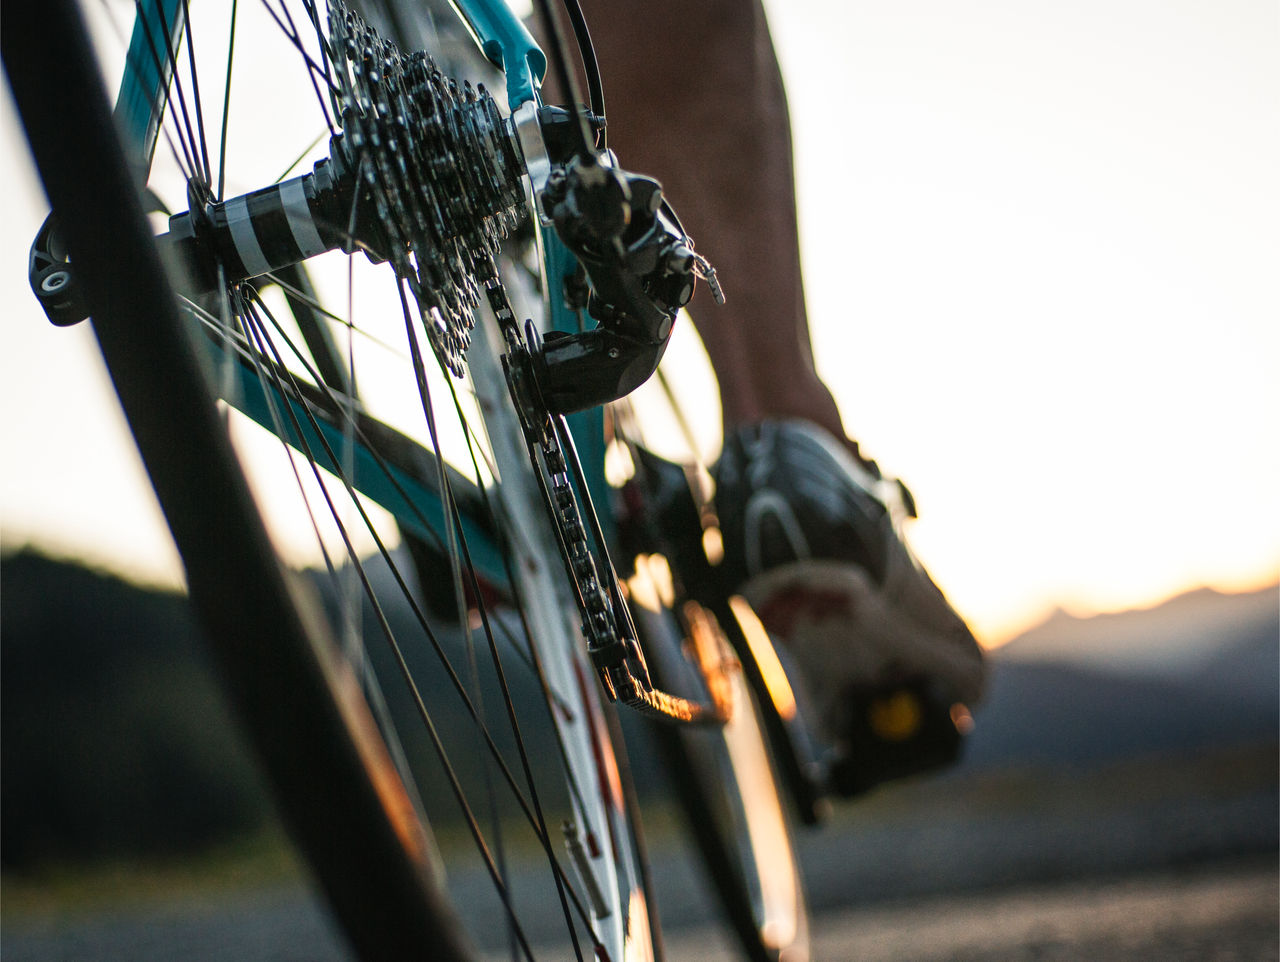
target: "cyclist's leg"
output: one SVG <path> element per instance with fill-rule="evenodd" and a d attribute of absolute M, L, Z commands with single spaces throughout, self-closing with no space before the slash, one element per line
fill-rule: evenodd
<path fill-rule="evenodd" d="M 603 71 L 610 118 L 610 137 L 626 167 L 652 174 L 669 186 L 673 200 L 692 236 L 703 239 L 703 252 L 717 266 L 729 302 L 721 309 L 708 297 L 695 298 L 689 309 L 720 381 L 725 429 L 769 419 L 798 418 L 814 422 L 842 439 L 845 435 L 836 404 L 814 370 L 800 268 L 788 108 L 779 69 L 760 0 L 653 0 L 643 3 L 592 0 L 585 4 Z"/>
<path fill-rule="evenodd" d="M 715 0 L 694 4 L 663 0 L 642 4 L 594 0 L 598 37 L 610 106 L 611 138 L 628 165 L 670 182 L 682 216 L 717 265 L 732 301 L 722 311 L 705 298 L 690 307 L 720 383 L 726 444 L 719 466 L 717 502 L 726 552 L 724 568 L 795 657 L 841 759 L 858 758 L 857 767 L 836 762 L 836 787 L 848 791 L 952 759 L 957 744 L 952 701 L 973 701 L 982 691 L 982 657 L 974 637 L 902 542 L 899 521 L 915 509 L 904 489 L 885 482 L 847 438 L 836 405 L 814 370 L 800 269 L 788 110 L 777 62 L 760 0 Z"/>

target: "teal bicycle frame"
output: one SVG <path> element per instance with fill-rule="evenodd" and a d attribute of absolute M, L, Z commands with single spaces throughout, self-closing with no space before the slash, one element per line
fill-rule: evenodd
<path fill-rule="evenodd" d="M 114 113 L 131 163 L 142 181 L 149 171 L 172 78 L 172 66 L 186 26 L 184 0 L 141 0 L 133 29 Z M 539 104 L 539 89 L 547 69 L 547 59 L 522 22 L 501 0 L 450 0 L 484 57 L 505 74 L 508 104 L 512 112 L 527 103 Z M 430 483 L 399 467 L 383 463 L 357 442 L 354 454 L 353 486 L 391 513 L 405 530 L 438 543 L 447 538 L 444 500 Z M 251 370 L 236 364 L 235 397 L 225 399 L 249 418 L 270 431 L 283 431 L 291 446 L 312 450 L 339 450 L 350 443 L 338 426 L 316 422 L 304 414 L 301 403 L 263 385 Z M 568 417 L 592 501 L 604 514 L 601 520 L 606 533 L 612 530 L 604 471 L 603 411 L 596 409 Z M 495 584 L 505 582 L 504 549 L 488 527 L 468 518 L 460 509 L 462 527 L 477 574 Z M 577 262 L 550 228 L 540 230 L 540 244 L 548 291 L 563 290 L 563 280 L 574 272 Z M 549 298 L 548 327 L 574 332 L 582 327 L 583 318 L 557 298 Z M 281 404 L 290 406 L 297 417 L 276 421 Z M 156 56 L 163 43 L 174 56 Z M 221 353 L 216 345 L 206 342 L 213 356 Z"/>

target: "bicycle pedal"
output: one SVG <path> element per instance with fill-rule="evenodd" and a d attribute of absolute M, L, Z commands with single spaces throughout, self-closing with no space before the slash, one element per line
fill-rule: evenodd
<path fill-rule="evenodd" d="M 845 798 L 859 795 L 882 783 L 934 771 L 955 764 L 961 756 L 964 738 L 973 725 L 967 708 L 944 696 L 930 680 L 914 679 L 897 684 L 879 687 L 859 686 L 850 689 L 840 736 L 827 769 L 827 786 L 830 793 Z"/>

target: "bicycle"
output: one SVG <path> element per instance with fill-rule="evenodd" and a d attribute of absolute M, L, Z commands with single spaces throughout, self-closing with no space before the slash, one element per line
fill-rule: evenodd
<path fill-rule="evenodd" d="M 247 116 L 230 101 L 247 42 L 238 3 L 194 21 L 187 0 L 139 0 L 114 114 L 107 108 L 93 48 L 74 2 L 59 0 L 36 10 L 5 5 L 4 66 L 55 213 L 33 245 L 32 284 L 54 323 L 91 322 L 187 570 L 188 585 L 231 698 L 266 769 L 284 819 L 358 954 L 372 958 L 474 958 L 477 944 L 521 957 L 660 958 L 662 937 L 614 700 L 667 720 L 658 737 L 743 952 L 752 959 L 806 959 L 807 917 L 785 809 L 788 794 L 803 819 L 816 818 L 816 789 L 789 734 L 795 706 L 768 638 L 716 580 L 703 536 L 715 531 L 687 473 L 636 443 L 625 407 L 603 411 L 655 368 L 696 278 L 716 282 L 654 183 L 614 165 L 602 138 L 605 111 L 584 22 L 567 7 L 589 83 L 589 108 L 543 106 L 536 92 L 548 58 L 501 2 L 458 0 L 460 18 L 492 67 L 504 66 L 505 97 L 451 78 L 420 51 L 431 19 L 415 4 L 347 5 L 263 0 L 257 14 L 298 69 L 293 82 L 321 136 L 297 153 L 256 138 L 239 166 L 230 119 L 266 132 L 292 118 Z M 320 569 L 300 574 L 281 563 L 290 535 L 265 530 L 283 486 L 301 502 Z M 552 69 L 576 89 L 557 19 L 542 2 Z M 272 437 L 285 481 L 260 477 L 252 436 Z M 202 99 L 211 75 L 205 40 L 228 46 L 222 92 Z M 529 885 L 511 866 L 528 846 L 545 861 L 543 880 Z M 489 889 L 477 896 L 453 858 L 473 860 Z M 374 264 L 395 278 L 386 302 L 369 289 Z M 383 376 L 381 353 L 399 353 L 408 376 Z M 391 392 L 407 382 L 413 424 L 388 423 L 407 404 Z M 540 928 L 549 891 L 558 933 Z M 608 485 L 606 463 L 626 468 Z"/>

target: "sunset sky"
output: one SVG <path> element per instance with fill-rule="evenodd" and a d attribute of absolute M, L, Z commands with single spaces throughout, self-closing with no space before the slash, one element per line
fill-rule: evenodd
<path fill-rule="evenodd" d="M 1248 588 L 1280 577 L 1280 56 L 1276 5 L 1262 0 L 1087 0 L 1069 4 L 999 0 L 891 3 L 777 0 L 769 5 L 795 123 L 806 279 L 817 361 L 865 450 L 910 484 L 921 507 L 913 542 L 935 576 L 989 642 L 998 643 L 1058 605 L 1079 613 L 1146 605 L 1195 585 Z M 6 552 L 29 543 L 164 584 L 178 580 L 177 563 L 111 399 L 87 329 L 59 330 L 45 322 L 26 285 L 27 247 L 46 211 L 21 149 L 7 92 L 0 113 L 0 176 L 10 192 L 0 233 L 0 288 L 7 294 L 0 376 L 3 401 L 0 523 Z M 705 380 L 681 367 L 678 374 L 695 400 L 710 392 Z"/>

